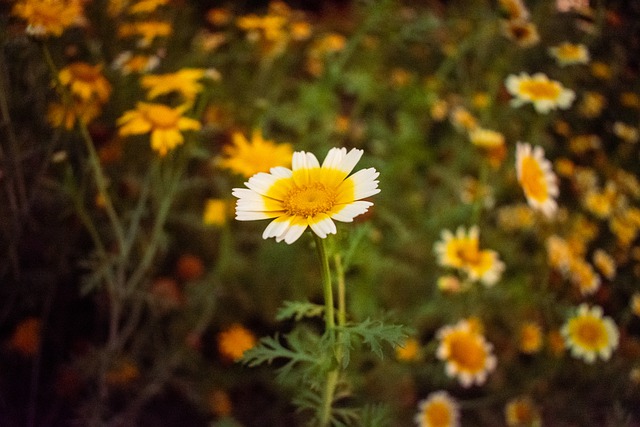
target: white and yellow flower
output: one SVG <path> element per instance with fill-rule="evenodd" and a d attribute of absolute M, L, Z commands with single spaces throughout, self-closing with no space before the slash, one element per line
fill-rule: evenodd
<path fill-rule="evenodd" d="M 504 263 L 500 260 L 497 252 L 488 249 L 482 250 L 479 247 L 479 227 L 473 226 L 467 231 L 462 227 L 458 227 L 455 236 L 450 230 L 443 230 L 441 234 L 441 240 L 434 245 L 434 250 L 438 258 L 438 263 L 442 266 L 455 268 L 465 273 L 470 281 L 480 281 L 487 286 L 492 286 L 500 279 L 505 267 Z"/>
<path fill-rule="evenodd" d="M 581 358 L 588 363 L 593 363 L 598 356 L 605 361 L 610 358 L 613 350 L 617 348 L 619 341 L 619 333 L 616 325 L 610 317 L 604 316 L 602 308 L 598 306 L 594 306 L 590 308 L 587 304 L 581 304 L 578 308 L 576 315 L 570 318 L 564 325 L 561 330 L 566 345 L 570 350 L 573 357 L 577 358 Z"/>
<path fill-rule="evenodd" d="M 415 417 L 414 420 L 419 427 L 456 427 L 460 425 L 460 411 L 459 404 L 445 391 L 438 391 L 430 394 L 423 400 L 418 403 L 418 412 Z"/>
<path fill-rule="evenodd" d="M 437 358 L 446 362 L 446 372 L 449 377 L 457 377 L 462 387 L 469 387 L 474 384 L 481 385 L 485 383 L 489 373 L 493 371 L 498 363 L 493 353 L 493 347 L 469 320 L 464 319 L 453 325 L 448 325 L 440 329 L 437 334 L 440 343 L 436 352 Z"/>
<path fill-rule="evenodd" d="M 583 44 L 575 44 L 567 42 L 564 42 L 556 46 L 549 47 L 548 51 L 551 56 L 555 58 L 559 66 L 563 67 L 568 65 L 579 64 L 587 64 L 590 60 L 590 56 L 587 47 Z"/>
<path fill-rule="evenodd" d="M 511 101 L 511 106 L 518 107 L 527 103 L 532 103 L 537 112 L 545 114 L 554 109 L 568 109 L 572 104 L 575 98 L 575 93 L 573 90 L 563 87 L 561 83 L 550 79 L 544 73 L 537 73 L 531 76 L 523 71 L 520 75 L 509 75 L 505 82 L 506 90 L 515 97 Z"/>
<path fill-rule="evenodd" d="M 540 211 L 549 218 L 553 216 L 557 210 L 557 203 L 555 199 L 559 194 L 557 178 L 552 169 L 551 162 L 544 157 L 544 151 L 540 146 L 533 147 L 527 143 L 518 142 L 516 149 L 516 166 L 517 178 L 524 192 L 528 203 L 532 208 Z"/>
<path fill-rule="evenodd" d="M 242 221 L 266 219 L 274 218 L 263 232 L 263 239 L 274 237 L 277 242 L 284 241 L 288 244 L 295 242 L 309 226 L 316 235 L 322 238 L 337 232 L 334 221 L 351 222 L 357 216 L 367 212 L 372 202 L 361 200 L 379 192 L 377 178 L 379 174 L 374 168 L 363 169 L 353 174 L 351 172 L 363 154 L 363 150 L 353 149 L 348 152 L 345 148 L 331 148 L 321 166 L 314 154 L 302 151 L 293 153 L 292 168 L 278 167 L 271 168 L 270 173 L 259 173 L 251 177 L 245 184 L 248 188 L 237 188 L 233 190 L 233 195 L 238 198 L 236 206 L 236 219 Z"/>

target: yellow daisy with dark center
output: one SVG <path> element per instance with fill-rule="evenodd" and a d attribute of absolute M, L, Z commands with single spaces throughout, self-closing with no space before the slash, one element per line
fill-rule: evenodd
<path fill-rule="evenodd" d="M 22 0 L 15 3 L 12 10 L 13 15 L 23 19 L 27 22 L 26 33 L 33 36 L 43 37 L 48 36 L 59 36 L 68 28 L 72 26 L 81 24 L 84 20 L 83 9 L 83 2 L 79 0 Z"/>
<path fill-rule="evenodd" d="M 351 222 L 357 216 L 367 212 L 372 202 L 361 200 L 379 192 L 377 178 L 379 174 L 374 168 L 363 169 L 353 174 L 351 172 L 363 154 L 363 150 L 353 149 L 348 152 L 345 148 L 331 148 L 321 166 L 314 154 L 302 151 L 293 153 L 292 168 L 278 167 L 271 168 L 270 173 L 261 172 L 251 177 L 245 184 L 248 188 L 237 188 L 233 190 L 233 195 L 238 198 L 236 206 L 236 219 L 242 221 L 256 220 L 274 218 L 264 231 L 263 238 L 273 237 L 279 242 L 284 240 L 288 244 L 295 242 L 309 226 L 316 235 L 322 238 L 337 232 L 334 221 Z"/>

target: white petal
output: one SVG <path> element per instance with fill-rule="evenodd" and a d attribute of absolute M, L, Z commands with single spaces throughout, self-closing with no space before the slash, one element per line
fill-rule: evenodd
<path fill-rule="evenodd" d="M 351 180 L 354 184 L 354 195 L 356 200 L 368 197 L 376 194 L 380 192 L 378 188 L 378 182 L 376 179 L 380 174 L 373 168 L 369 168 L 358 171 L 347 179 Z"/>
<path fill-rule="evenodd" d="M 279 167 L 274 167 L 270 169 L 270 173 L 275 176 L 278 177 L 284 178 L 288 178 L 292 176 L 292 171 L 289 169 L 284 167 L 278 166 Z"/>
<path fill-rule="evenodd" d="M 344 205 L 340 210 L 330 216 L 336 220 L 343 222 L 352 222 L 353 218 L 366 212 L 367 212 L 369 207 L 373 205 L 373 203 L 366 201 L 356 201 L 349 204 Z"/>
<path fill-rule="evenodd" d="M 263 239 L 266 239 L 272 237 L 277 237 L 283 234 L 289 227 L 291 223 L 290 219 L 280 217 L 272 221 L 265 229 L 262 235 Z"/>
<path fill-rule="evenodd" d="M 329 150 L 329 151 L 322 164 L 322 168 L 329 168 L 338 169 L 340 164 L 345 156 L 347 152 L 346 153 L 346 148 L 333 148 Z"/>
<path fill-rule="evenodd" d="M 342 160 L 340 166 L 337 168 L 348 174 L 350 173 L 361 158 L 363 154 L 363 150 L 355 149 L 350 150 L 347 154 Z"/>
<path fill-rule="evenodd" d="M 282 214 L 278 212 L 263 212 L 241 211 L 236 211 L 236 220 L 243 221 L 249 221 L 267 219 L 272 218 L 276 216 L 280 216 Z"/>
<path fill-rule="evenodd" d="M 299 152 L 294 152 L 292 160 L 292 170 L 295 171 L 301 169 L 309 169 L 317 167 L 321 167 L 317 159 L 314 154 L 301 151 Z"/>
<path fill-rule="evenodd" d="M 303 233 L 306 230 L 307 226 L 306 224 L 302 225 L 303 224 L 293 224 L 284 235 L 279 236 L 275 239 L 278 241 L 284 239 L 285 243 L 290 244 L 296 241 Z"/>
<path fill-rule="evenodd" d="M 319 237 L 324 238 L 329 234 L 336 234 L 337 230 L 335 224 L 329 216 L 325 214 L 321 214 L 316 217 L 314 217 L 314 221 L 308 221 L 311 228 Z"/>
<path fill-rule="evenodd" d="M 241 199 L 244 198 L 251 198 L 255 196 L 261 197 L 260 195 L 252 190 L 245 188 L 234 188 L 232 191 L 232 195 L 236 197 Z"/>
<path fill-rule="evenodd" d="M 250 180 L 244 184 L 250 189 L 260 194 L 266 195 L 269 189 L 273 186 L 275 182 L 281 179 L 281 177 L 262 172 L 261 172 L 248 179 Z"/>

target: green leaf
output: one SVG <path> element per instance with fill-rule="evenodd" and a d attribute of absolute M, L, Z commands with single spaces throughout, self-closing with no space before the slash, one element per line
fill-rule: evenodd
<path fill-rule="evenodd" d="M 340 341 L 343 345 L 345 350 L 351 349 L 353 340 L 359 339 L 373 351 L 379 358 L 383 358 L 382 346 L 385 342 L 392 347 L 396 347 L 404 342 L 408 336 L 408 332 L 404 326 L 400 325 L 386 325 L 380 321 L 374 321 L 367 319 L 360 323 L 336 328 L 340 333 Z M 343 356 L 343 366 L 346 367 L 345 362 L 348 364 L 349 359 L 347 350 Z"/>
<path fill-rule="evenodd" d="M 360 425 L 364 427 L 388 427 L 391 423 L 391 414 L 390 409 L 388 406 L 381 404 L 374 404 L 370 405 L 367 405 L 362 408 L 360 419 Z"/>
<path fill-rule="evenodd" d="M 303 368 L 300 374 L 301 380 L 308 381 L 310 376 L 323 368 L 325 360 L 319 346 L 319 340 L 317 336 L 309 330 L 305 328 L 298 328 L 282 338 L 278 335 L 274 337 L 264 337 L 259 340 L 258 345 L 244 353 L 241 362 L 250 367 L 254 367 L 264 363 L 270 364 L 277 359 L 285 359 L 286 361 L 277 371 L 277 377 L 279 381 L 284 382 L 291 379 L 291 375 L 294 368 Z"/>
<path fill-rule="evenodd" d="M 281 321 L 291 318 L 299 322 L 302 318 L 309 317 L 314 317 L 321 316 L 324 310 L 324 306 L 304 301 L 285 301 L 283 306 L 276 315 L 276 320 Z"/>

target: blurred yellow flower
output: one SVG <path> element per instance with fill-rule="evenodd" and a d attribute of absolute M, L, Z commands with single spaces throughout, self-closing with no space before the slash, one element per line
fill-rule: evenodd
<path fill-rule="evenodd" d="M 562 238 L 556 235 L 548 236 L 546 243 L 547 255 L 547 259 L 550 266 L 563 272 L 568 272 L 570 264 L 575 256 L 569 244 Z"/>
<path fill-rule="evenodd" d="M 139 0 L 132 3 L 129 8 L 128 12 L 133 15 L 136 14 L 141 14 L 152 13 L 161 6 L 167 5 L 172 0 Z"/>
<path fill-rule="evenodd" d="M 291 163 L 293 151 L 291 144 L 283 143 L 278 144 L 271 140 L 267 140 L 263 138 L 261 131 L 257 129 L 253 131 L 251 141 L 248 141 L 246 137 L 240 132 L 234 132 L 232 136 L 232 144 L 224 147 L 223 152 L 224 156 L 219 163 L 220 168 L 228 169 L 245 177 L 249 178 L 260 172 L 268 172 L 271 168 L 279 166 L 288 167 Z"/>
<path fill-rule="evenodd" d="M 605 96 L 597 92 L 591 91 L 586 91 L 583 96 L 578 108 L 580 114 L 586 118 L 590 118 L 591 119 L 599 117 L 602 113 L 607 104 L 607 100 Z"/>
<path fill-rule="evenodd" d="M 505 138 L 503 134 L 493 130 L 477 127 L 469 132 L 469 137 L 472 144 L 482 149 L 489 162 L 492 167 L 497 168 L 501 165 L 507 153 L 505 142 Z"/>
<path fill-rule="evenodd" d="M 509 20 L 503 20 L 501 26 L 502 34 L 507 38 L 515 42 L 520 47 L 527 48 L 536 45 L 541 40 L 536 25 L 527 20 L 521 19 L 511 19 Z"/>
<path fill-rule="evenodd" d="M 493 353 L 493 346 L 485 339 L 483 335 L 473 330 L 469 321 L 463 319 L 456 324 L 443 327 L 438 331 L 437 336 L 440 342 L 436 352 L 437 358 L 446 362 L 446 374 L 451 377 L 457 377 L 460 384 L 466 388 L 474 384 L 481 385 L 485 383 L 489 373 L 495 369 L 497 361 Z"/>
<path fill-rule="evenodd" d="M 531 228 L 535 223 L 536 218 L 535 213 L 527 204 L 521 203 L 517 204 L 500 207 L 497 214 L 497 221 L 500 228 L 506 231 L 519 230 L 525 230 Z"/>
<path fill-rule="evenodd" d="M 629 125 L 625 123 L 620 121 L 616 121 L 613 125 L 613 133 L 619 138 L 628 143 L 637 143 L 640 139 L 640 133 L 638 128 Z"/>
<path fill-rule="evenodd" d="M 531 76 L 523 71 L 520 75 L 513 74 L 508 76 L 505 81 L 505 85 L 509 93 L 515 97 L 511 101 L 511 106 L 518 107 L 526 103 L 532 103 L 537 112 L 545 114 L 554 109 L 569 109 L 575 98 L 575 93 L 570 89 L 564 88 L 561 83 L 549 79 L 544 73 L 537 73 Z"/>
<path fill-rule="evenodd" d="M 480 281 L 487 286 L 492 286 L 499 280 L 505 267 L 503 262 L 499 259 L 499 255 L 494 250 L 480 250 L 479 245 L 479 228 L 476 226 L 469 228 L 468 232 L 461 226 L 456 231 L 455 236 L 450 230 L 443 230 L 441 234 L 441 240 L 434 244 L 434 251 L 437 256 L 439 265 L 458 269 L 467 275 L 469 280 L 474 281 Z"/>
<path fill-rule="evenodd" d="M 533 354 L 539 352 L 543 343 L 543 330 L 537 322 L 526 322 L 520 326 L 518 347 L 521 352 L 527 354 Z"/>
<path fill-rule="evenodd" d="M 27 25 L 26 31 L 29 35 L 41 37 L 50 36 L 58 37 L 69 27 L 82 24 L 84 21 L 83 1 L 79 0 L 19 0 L 14 5 L 12 9 L 12 14 L 26 21 Z"/>
<path fill-rule="evenodd" d="M 119 54 L 112 63 L 112 67 L 117 70 L 118 70 L 124 75 L 135 73 L 145 73 L 154 69 L 160 64 L 160 57 L 156 55 L 136 54 L 130 51 L 126 51 Z"/>
<path fill-rule="evenodd" d="M 516 149 L 516 166 L 517 178 L 523 190 L 528 203 L 532 208 L 540 211 L 548 218 L 553 217 L 557 210 L 557 203 L 555 199 L 559 193 L 556 175 L 553 173 L 551 164 L 544 156 L 544 150 L 539 146 L 533 147 L 527 143 L 518 142 Z"/>
<path fill-rule="evenodd" d="M 630 300 L 630 304 L 631 312 L 636 316 L 640 317 L 640 292 L 634 292 L 631 297 Z"/>
<path fill-rule="evenodd" d="M 123 23 L 118 27 L 117 35 L 122 38 L 137 37 L 141 37 L 138 43 L 139 47 L 148 47 L 157 38 L 169 36 L 173 30 L 171 25 L 169 22 L 148 20 L 150 21 L 143 21 Z"/>
<path fill-rule="evenodd" d="M 603 276 L 610 280 L 614 280 L 616 273 L 616 263 L 612 256 L 607 253 L 601 249 L 596 249 L 593 254 L 593 263 Z"/>
<path fill-rule="evenodd" d="M 83 62 L 74 62 L 61 69 L 58 75 L 60 83 L 70 89 L 71 93 L 83 101 L 96 101 L 104 103 L 108 100 L 111 93 L 111 86 L 109 82 L 102 73 L 102 65 L 93 65 Z"/>
<path fill-rule="evenodd" d="M 632 207 L 623 209 L 612 216 L 609 221 L 609 227 L 611 231 L 616 237 L 619 244 L 624 247 L 629 246 L 636 238 L 640 229 L 640 209 Z"/>
<path fill-rule="evenodd" d="M 207 73 L 205 69 L 185 68 L 176 72 L 163 74 L 143 76 L 141 80 L 141 86 L 147 90 L 147 99 L 154 99 L 160 96 L 175 92 L 180 94 L 186 101 L 193 101 L 198 94 L 205 88 L 198 81 L 206 77 Z"/>
<path fill-rule="evenodd" d="M 47 121 L 54 127 L 62 127 L 68 130 L 73 129 L 77 121 L 79 120 L 87 124 L 89 123 L 99 115 L 101 111 L 100 105 L 95 102 L 76 102 L 74 101 L 72 106 L 66 106 L 60 103 L 56 102 L 51 103 L 48 107 L 46 115 Z"/>
<path fill-rule="evenodd" d="M 609 80 L 612 76 L 612 71 L 610 65 L 603 62 L 598 61 L 594 61 L 591 65 L 591 72 L 594 77 L 604 80 Z"/>
<path fill-rule="evenodd" d="M 572 152 L 576 154 L 582 155 L 588 152 L 600 149 L 602 145 L 601 140 L 599 136 L 594 134 L 583 134 L 574 136 L 569 139 L 569 147 Z"/>
<path fill-rule="evenodd" d="M 511 20 L 516 19 L 526 20 L 529 19 L 529 12 L 522 0 L 499 0 L 500 7 L 503 9 L 507 16 L 507 18 Z"/>
<path fill-rule="evenodd" d="M 239 324 L 234 324 L 217 334 L 218 351 L 222 357 L 235 361 L 240 360 L 245 352 L 255 346 L 257 342 L 255 335 L 249 330 Z"/>
<path fill-rule="evenodd" d="M 265 56 L 276 56 L 281 54 L 285 49 L 289 39 L 286 27 L 288 22 L 287 17 L 271 13 L 263 16 L 252 14 L 239 17 L 236 22 L 238 27 L 247 32 L 247 39 L 252 42 L 260 42 L 262 51 Z"/>
<path fill-rule="evenodd" d="M 640 108 L 640 97 L 637 93 L 631 92 L 622 92 L 619 96 L 619 100 L 621 105 L 628 108 Z"/>
<path fill-rule="evenodd" d="M 568 65 L 579 64 L 585 64 L 589 62 L 590 58 L 589 52 L 584 44 L 575 44 L 568 42 L 564 42 L 556 46 L 549 47 L 548 51 L 551 56 L 555 58 L 559 66 L 563 67 Z"/>
<path fill-rule="evenodd" d="M 418 412 L 414 418 L 415 423 L 420 427 L 456 427 L 460 426 L 460 409 L 458 403 L 445 391 L 438 391 L 430 394 L 423 400 L 418 403 Z"/>
<path fill-rule="evenodd" d="M 601 280 L 590 264 L 581 258 L 573 257 L 569 266 L 569 275 L 572 281 L 578 288 L 581 294 L 584 296 L 592 295 L 600 288 Z"/>
<path fill-rule="evenodd" d="M 411 337 L 407 338 L 403 344 L 395 347 L 395 355 L 397 360 L 406 362 L 417 361 L 420 357 L 420 344 L 417 339 Z"/>
<path fill-rule="evenodd" d="M 505 420 L 508 427 L 541 427 L 541 420 L 539 412 L 532 400 L 528 397 L 520 397 L 509 400 L 505 406 Z"/>
<path fill-rule="evenodd" d="M 450 119 L 454 126 L 461 128 L 468 131 L 471 131 L 478 127 L 478 122 L 476 118 L 464 107 L 458 106 L 451 110 L 450 115 Z"/>
<path fill-rule="evenodd" d="M 228 24 L 231 20 L 233 16 L 231 11 L 227 8 L 221 7 L 213 8 L 207 11 L 205 15 L 206 20 L 213 25 L 218 26 L 222 26 Z"/>
<path fill-rule="evenodd" d="M 437 280 L 437 286 L 440 291 L 447 293 L 457 293 L 466 290 L 466 288 L 459 278 L 453 275 L 446 275 L 440 276 Z"/>
<path fill-rule="evenodd" d="M 203 222 L 205 225 L 220 226 L 224 225 L 227 221 L 228 201 L 221 199 L 209 199 L 206 203 L 203 216 Z"/>
<path fill-rule="evenodd" d="M 570 350 L 573 357 L 578 358 L 582 358 L 587 363 L 593 363 L 598 356 L 605 361 L 610 358 L 613 350 L 617 348 L 619 341 L 619 333 L 617 327 L 611 318 L 603 315 L 602 307 L 596 306 L 590 307 L 586 304 L 581 304 L 578 308 L 576 314 L 569 319 L 562 327 L 561 332 L 565 340 L 566 345 Z"/>
<path fill-rule="evenodd" d="M 166 155 L 166 153 L 184 142 L 184 138 L 181 132 L 191 130 L 199 130 L 202 126 L 197 120 L 183 116 L 186 107 L 171 108 L 165 105 L 139 102 L 134 110 L 127 111 L 117 120 L 117 124 L 120 128 L 118 133 L 122 136 L 151 133 L 151 146 L 161 157 Z"/>
<path fill-rule="evenodd" d="M 603 191 L 599 191 L 598 189 L 592 189 L 586 192 L 583 197 L 583 205 L 590 213 L 601 219 L 605 219 L 611 217 L 621 200 L 616 185 L 612 182 L 608 182 Z"/>
<path fill-rule="evenodd" d="M 363 154 L 363 150 L 353 149 L 348 152 L 345 148 L 331 148 L 321 166 L 314 154 L 302 151 L 293 153 L 292 169 L 281 167 L 273 167 L 269 173 L 259 173 L 250 178 L 245 184 L 248 188 L 237 188 L 233 190 L 233 195 L 238 198 L 236 209 L 236 219 L 243 221 L 276 218 L 266 227 L 262 238 L 274 237 L 277 242 L 284 241 L 288 244 L 295 242 L 309 226 L 318 237 L 324 238 L 329 234 L 335 234 L 337 230 L 334 221 L 352 222 L 355 217 L 367 212 L 374 203 L 362 200 L 379 192 L 377 178 L 379 174 L 374 168 L 363 169 L 351 175 L 351 172 Z"/>

